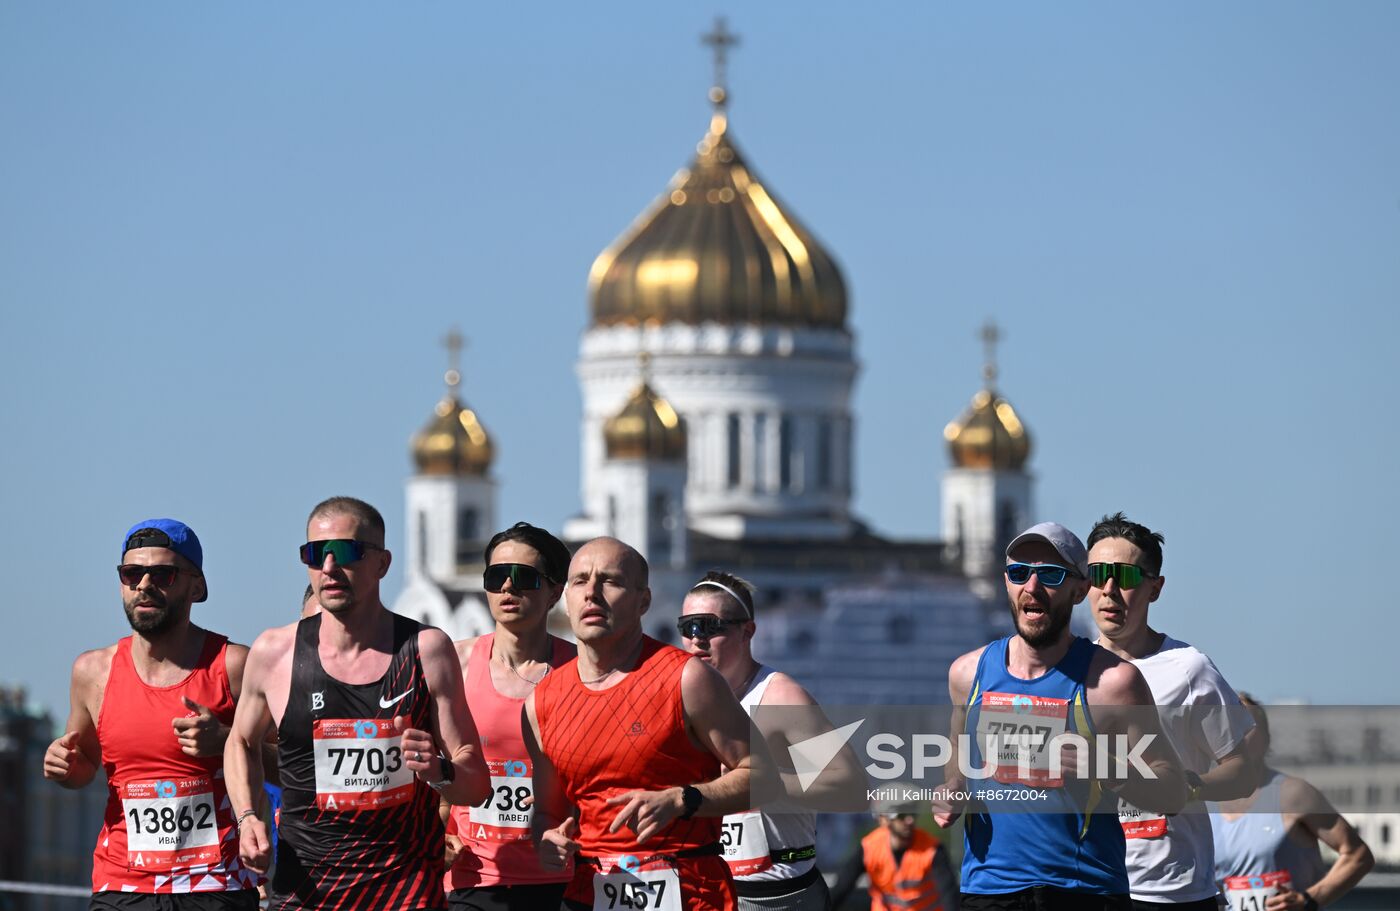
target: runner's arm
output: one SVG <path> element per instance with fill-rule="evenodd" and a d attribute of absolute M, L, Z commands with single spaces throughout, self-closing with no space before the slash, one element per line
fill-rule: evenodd
<path fill-rule="evenodd" d="M 941 842 L 936 849 L 932 864 L 931 873 L 938 890 L 940 911 L 959 911 L 960 893 L 959 882 L 951 867 L 948 850 Z"/>
<path fill-rule="evenodd" d="M 1299 820 L 1307 833 L 1321 841 L 1337 853 L 1337 859 L 1323 877 L 1305 890 L 1323 907 L 1339 900 L 1356 886 L 1375 865 L 1373 853 L 1356 830 L 1315 787 L 1301 779 L 1290 776 L 1284 779 L 1280 796 L 1283 810 L 1288 813 L 1294 808 L 1307 811 L 1300 813 Z"/>
<path fill-rule="evenodd" d="M 1086 690 L 1097 734 L 1115 738 L 1110 754 L 1122 767 L 1111 770 L 1097 770 L 1101 784 L 1136 807 L 1169 815 L 1180 813 L 1185 805 L 1187 785 L 1180 759 L 1162 729 L 1154 698 L 1145 678 L 1135 666 L 1105 652 L 1097 660 L 1107 660 Z M 1127 754 L 1117 755 L 1119 735 L 1126 737 Z M 1145 772 L 1132 760 L 1139 757 Z"/>
<path fill-rule="evenodd" d="M 70 681 L 70 711 L 63 735 L 51 743 L 44 757 L 43 776 L 66 788 L 77 789 L 84 787 L 92 781 L 101 762 L 101 752 L 91 708 L 94 694 L 101 692 L 110 669 L 111 655 L 107 648 L 85 652 L 74 661 Z"/>
<path fill-rule="evenodd" d="M 576 833 L 576 808 L 569 806 L 566 798 L 552 796 L 563 788 L 552 762 L 543 749 L 536 709 L 534 692 L 527 697 L 523 709 L 522 735 L 531 763 L 534 793 L 534 812 L 532 816 L 532 833 L 542 864 L 551 869 L 563 869 L 578 850 L 578 844 L 571 836 Z M 548 809 L 554 806 L 568 807 L 568 812 L 562 820 L 547 816 Z"/>
<path fill-rule="evenodd" d="M 260 635 L 249 651 L 241 682 L 240 697 L 235 710 L 234 721 L 224 748 L 224 771 L 225 783 L 238 831 L 240 857 L 253 872 L 266 873 L 271 861 L 271 843 L 266 824 L 260 817 L 265 797 L 263 749 L 274 723 L 265 688 L 280 649 L 286 648 L 278 630 L 269 630 Z"/>
<path fill-rule="evenodd" d="M 787 797 L 799 800 L 803 805 L 830 812 L 855 812 L 865 809 L 865 775 L 855 751 L 847 743 L 813 781 L 804 788 L 795 771 L 785 771 L 792 766 L 787 760 L 790 746 L 833 731 L 833 724 L 808 691 L 788 675 L 774 672 L 764 693 L 760 709 L 755 712 L 753 723 L 763 734 L 773 759 L 780 762 L 781 781 Z"/>
<path fill-rule="evenodd" d="M 606 803 L 621 808 L 608 829 L 614 833 L 624 826 L 634 829 L 639 845 L 680 817 L 685 811 L 684 797 L 685 786 L 695 787 L 703 798 L 695 816 L 718 817 L 751 809 L 756 805 L 755 796 L 775 795 L 780 781 L 761 738 L 750 744 L 748 716 L 719 672 L 693 657 L 684 665 L 681 676 L 681 699 L 686 725 L 696 743 L 717 759 L 725 771 L 709 782 L 691 782 L 657 791 L 633 790 L 612 796 Z M 760 761 L 752 761 L 756 753 Z"/>
<path fill-rule="evenodd" d="M 860 879 L 866 872 L 863 847 L 858 841 L 854 848 L 844 861 L 836 874 L 835 882 L 830 891 L 829 907 L 835 909 L 841 907 L 849 895 L 856 887 Z"/>
<path fill-rule="evenodd" d="M 461 805 L 480 803 L 490 791 L 489 773 L 481 751 L 480 740 L 466 702 L 461 668 L 452 641 L 439 629 L 428 627 L 419 632 L 419 652 L 426 681 L 431 695 L 430 716 L 433 740 L 442 746 L 444 754 L 454 767 L 451 782 L 440 790 L 442 798 L 452 804 Z M 439 763 L 433 763 L 431 773 L 417 772 L 420 778 L 435 781 L 440 774 Z"/>
<path fill-rule="evenodd" d="M 967 704 L 983 649 L 979 648 L 956 659 L 949 668 L 950 723 L 948 760 L 943 767 L 943 782 L 931 807 L 936 824 L 945 829 L 953 825 L 966 808 L 966 800 L 960 794 L 966 792 L 966 780 L 959 770 L 958 745 L 965 730 L 967 714 Z"/>

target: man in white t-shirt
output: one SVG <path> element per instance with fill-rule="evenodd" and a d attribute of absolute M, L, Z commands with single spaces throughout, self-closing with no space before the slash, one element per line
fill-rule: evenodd
<path fill-rule="evenodd" d="M 1159 598 L 1166 579 L 1161 575 L 1163 535 L 1126 518 L 1121 512 L 1100 519 L 1089 535 L 1090 607 L 1101 635 L 1098 644 L 1134 664 L 1141 671 L 1153 693 L 1165 732 L 1182 761 L 1191 790 L 1185 812 L 1168 818 L 1120 802 L 1120 818 L 1126 838 L 1128 872 L 1134 909 L 1150 911 L 1165 905 L 1212 911 L 1217 908 L 1211 823 L 1201 801 L 1230 799 L 1250 793 L 1255 776 L 1243 742 L 1253 724 L 1234 691 L 1207 656 L 1189 644 L 1157 631 L 1148 624 L 1149 605 Z"/>

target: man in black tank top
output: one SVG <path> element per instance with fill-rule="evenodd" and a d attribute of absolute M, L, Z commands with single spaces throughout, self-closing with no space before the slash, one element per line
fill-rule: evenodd
<path fill-rule="evenodd" d="M 443 632 L 389 612 L 379 599 L 379 584 L 390 564 L 380 513 L 362 501 L 337 496 L 316 506 L 308 521 L 308 540 L 301 550 L 321 612 L 288 626 L 266 631 L 254 642 L 245 676 L 245 696 L 227 744 L 225 766 L 230 799 L 240 824 L 240 853 L 251 869 L 266 871 L 270 858 L 267 830 L 256 813 L 263 775 L 259 745 L 276 729 L 283 797 L 274 890 L 277 909 L 317 908 L 331 911 L 443 909 L 443 827 L 437 812 L 438 794 L 454 805 L 480 802 L 489 791 L 489 776 L 464 697 L 460 670 L 450 638 Z"/>

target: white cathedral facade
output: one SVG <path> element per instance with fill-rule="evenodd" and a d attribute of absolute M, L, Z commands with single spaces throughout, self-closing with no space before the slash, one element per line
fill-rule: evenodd
<path fill-rule="evenodd" d="M 947 662 L 929 662 L 930 648 L 954 654 L 987 641 L 988 619 L 1001 613 L 1000 585 L 991 586 L 1006 540 L 1034 521 L 1029 436 L 1013 408 L 996 391 L 990 357 L 984 386 L 945 432 L 953 465 L 943 478 L 941 526 L 918 541 L 883 537 L 853 512 L 852 392 L 858 371 L 855 338 L 847 323 L 847 287 L 834 259 L 751 171 L 731 139 L 724 88 L 714 88 L 712 121 L 692 161 L 594 263 L 589 278 L 590 323 L 581 340 L 577 372 L 582 387 L 580 512 L 556 532 L 572 547 L 597 535 L 615 535 L 644 553 L 652 569 L 653 607 L 647 616 L 648 632 L 670 642 L 683 593 L 705 570 L 718 567 L 745 577 L 758 586 L 756 656 L 786 668 L 785 660 L 823 674 L 807 683 L 819 698 L 859 703 L 912 687 L 915 702 L 942 701 Z M 416 473 L 407 481 L 405 585 L 393 608 L 462 638 L 491 629 L 481 586 L 481 549 L 493 533 L 514 520 L 497 514 L 492 444 L 473 411 L 458 399 L 455 369 L 433 419 L 411 442 Z M 878 634 L 843 639 L 847 669 L 833 667 L 823 637 L 840 636 L 854 624 Z M 920 471 L 936 457 L 932 452 L 911 461 L 908 471 Z M 556 609 L 554 628 L 566 633 L 568 621 Z"/>

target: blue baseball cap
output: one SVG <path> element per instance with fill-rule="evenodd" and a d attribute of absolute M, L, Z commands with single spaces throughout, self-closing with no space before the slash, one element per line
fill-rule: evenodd
<path fill-rule="evenodd" d="M 202 546 L 194 530 L 182 522 L 168 518 L 155 518 L 136 523 L 125 534 L 122 549 L 122 557 L 129 550 L 140 547 L 161 547 L 170 549 L 186 559 L 202 572 Z M 207 581 L 205 593 L 198 601 L 207 600 Z"/>

